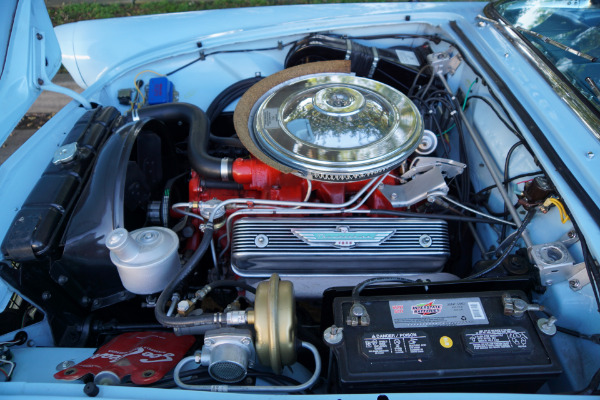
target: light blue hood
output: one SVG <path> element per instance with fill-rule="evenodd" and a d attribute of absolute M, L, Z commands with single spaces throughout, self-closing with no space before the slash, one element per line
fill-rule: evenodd
<path fill-rule="evenodd" d="M 42 85 L 49 83 L 58 70 L 61 64 L 61 55 L 60 48 L 43 0 L 1 0 L 0 5 L 0 143 L 3 143 L 42 91 Z"/>

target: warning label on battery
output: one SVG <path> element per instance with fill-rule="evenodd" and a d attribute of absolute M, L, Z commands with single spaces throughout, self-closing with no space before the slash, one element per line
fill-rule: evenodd
<path fill-rule="evenodd" d="M 429 340 L 425 333 L 421 332 L 410 332 L 406 333 L 373 333 L 363 335 L 363 339 L 362 344 L 364 353 L 368 356 L 383 357 L 387 356 L 397 358 L 422 358 L 428 356 L 431 351 Z"/>
<path fill-rule="evenodd" d="M 471 354 L 479 355 L 501 353 L 501 354 L 530 353 L 533 346 L 528 332 L 523 328 L 500 328 L 498 329 L 481 329 L 477 330 L 473 329 L 465 330 L 463 334 L 466 348 Z"/>
<path fill-rule="evenodd" d="M 484 308 L 479 298 L 454 298 L 450 299 L 437 299 L 390 301 L 389 304 L 394 328 L 434 327 L 443 326 L 456 326 L 485 325 L 489 324 Z"/>

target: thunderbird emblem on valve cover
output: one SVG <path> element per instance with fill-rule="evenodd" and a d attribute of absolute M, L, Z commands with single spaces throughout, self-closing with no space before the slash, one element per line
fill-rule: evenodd
<path fill-rule="evenodd" d="M 329 246 L 346 249 L 361 246 L 378 246 L 392 236 L 396 231 L 392 229 L 376 229 L 352 231 L 348 226 L 338 226 L 334 229 L 329 229 L 325 228 L 319 229 L 291 229 L 292 233 L 310 246 L 328 247 Z"/>

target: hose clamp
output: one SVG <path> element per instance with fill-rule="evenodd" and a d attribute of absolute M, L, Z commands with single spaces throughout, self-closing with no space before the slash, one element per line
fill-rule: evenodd
<path fill-rule="evenodd" d="M 232 173 L 230 166 L 230 162 L 231 158 L 225 157 L 221 159 L 221 167 L 220 169 L 222 181 L 229 181 L 229 178 Z"/>

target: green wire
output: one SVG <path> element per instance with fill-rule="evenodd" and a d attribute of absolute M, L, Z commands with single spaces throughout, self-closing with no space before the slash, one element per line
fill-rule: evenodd
<path fill-rule="evenodd" d="M 467 102 L 468 98 L 473 86 L 477 81 L 477 77 L 470 85 L 466 94 L 465 97 L 462 107 L 463 112 L 466 107 Z M 455 126 L 455 124 L 453 124 L 453 125 L 439 135 L 440 136 L 442 136 L 452 130 Z"/>

